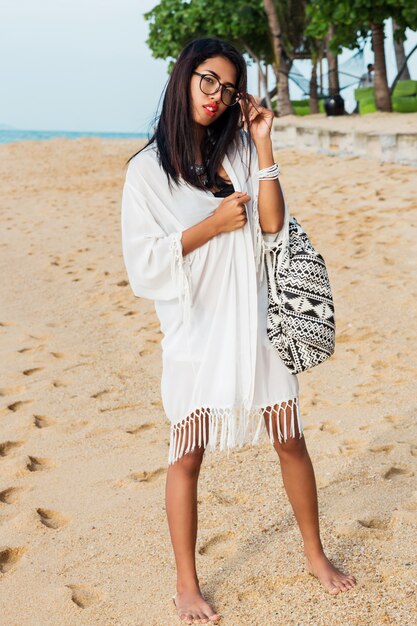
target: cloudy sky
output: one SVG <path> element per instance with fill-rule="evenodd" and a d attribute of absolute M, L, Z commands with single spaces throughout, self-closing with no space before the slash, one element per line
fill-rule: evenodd
<path fill-rule="evenodd" d="M 153 59 L 146 45 L 147 25 L 142 14 L 157 4 L 159 0 L 0 0 L 0 77 L 2 92 L 0 100 L 0 124 L 22 129 L 133 132 L 148 132 L 162 91 L 167 80 L 166 61 Z M 391 79 L 396 74 L 392 47 L 387 39 L 388 72 Z M 257 87 L 256 72 L 254 67 L 249 70 L 249 91 L 256 93 Z M 417 52 L 409 66 L 413 77 L 417 80 Z M 417 42 L 417 34 L 409 32 L 407 51 Z M 365 63 L 373 60 L 372 51 L 368 45 L 365 51 Z M 300 97 L 300 92 L 292 87 L 291 97 Z M 344 92 L 345 99 L 352 99 L 352 92 Z M 343 57 L 351 56 L 350 50 Z M 391 31 L 388 23 L 387 34 Z"/>

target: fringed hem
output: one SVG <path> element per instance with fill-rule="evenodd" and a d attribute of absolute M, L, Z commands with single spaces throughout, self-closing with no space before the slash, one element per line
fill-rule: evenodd
<path fill-rule="evenodd" d="M 183 321 L 188 324 L 190 320 L 191 298 L 191 291 L 189 273 L 189 267 L 183 255 L 182 240 L 182 232 L 175 232 L 170 235 L 170 239 L 171 239 L 169 247 L 171 254 L 171 275 L 173 276 L 176 286 L 182 314 Z"/>
<path fill-rule="evenodd" d="M 172 425 L 170 429 L 169 464 L 173 464 L 185 454 L 194 450 L 195 446 L 203 447 L 209 451 L 214 451 L 219 447 L 220 451 L 237 447 L 241 448 L 245 443 L 258 444 L 261 435 L 267 436 L 272 444 L 274 443 L 273 419 L 276 426 L 276 431 L 279 443 L 287 441 L 288 437 L 296 437 L 295 419 L 297 422 L 297 428 L 300 439 L 303 434 L 303 430 L 298 397 L 292 399 L 246 411 L 243 407 L 237 408 L 200 408 L 196 410 L 180 422 Z M 288 429 L 286 410 L 289 406 L 292 410 Z M 264 414 L 269 418 L 268 423 L 269 436 L 266 427 Z M 280 416 L 283 415 L 283 426 L 281 429 Z M 277 411 L 273 408 L 278 405 Z"/>

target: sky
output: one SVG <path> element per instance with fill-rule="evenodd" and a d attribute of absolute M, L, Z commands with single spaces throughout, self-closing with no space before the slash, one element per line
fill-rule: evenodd
<path fill-rule="evenodd" d="M 168 78 L 166 61 L 154 59 L 146 44 L 148 26 L 142 15 L 157 4 L 159 0 L 0 0 L 0 82 L 2 89 L 0 101 L 0 125 L 8 125 L 18 129 L 108 132 L 148 132 L 157 109 L 159 99 Z M 389 81 L 395 77 L 395 60 L 390 36 L 391 28 L 390 20 L 387 24 L 386 49 Z M 249 80 L 249 92 L 257 94 L 257 73 L 254 65 L 248 68 Z M 406 53 L 417 43 L 417 32 L 407 31 Z M 347 110 L 354 108 L 353 89 L 341 93 L 345 98 Z M 409 62 L 411 77 L 417 80 L 417 51 Z M 368 44 L 365 50 L 365 64 L 373 61 L 373 52 Z M 292 98 L 301 98 L 301 92 L 292 84 L 290 92 Z M 308 61 L 298 65 L 308 75 Z M 344 51 L 341 60 L 350 56 L 352 51 Z M 270 71 L 271 87 L 273 78 Z"/>

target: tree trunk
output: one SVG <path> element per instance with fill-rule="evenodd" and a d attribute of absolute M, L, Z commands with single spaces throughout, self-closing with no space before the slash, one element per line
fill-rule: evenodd
<path fill-rule="evenodd" d="M 279 69 L 281 65 L 282 44 L 281 29 L 274 3 L 274 0 L 264 0 L 264 10 L 267 17 L 271 37 L 273 54 L 274 56 L 274 61 L 273 65 L 277 83 L 279 83 Z"/>
<path fill-rule="evenodd" d="M 374 81 L 374 87 L 376 107 L 379 111 L 390 112 L 392 109 L 389 89 L 387 79 L 384 45 L 384 23 L 371 23 L 372 39 L 372 47 L 374 54 L 374 64 L 375 68 Z"/>
<path fill-rule="evenodd" d="M 313 59 L 312 68 L 310 82 L 310 88 L 309 92 L 310 98 L 310 114 L 319 113 L 318 99 L 317 94 L 317 63 Z"/>
<path fill-rule="evenodd" d="M 335 27 L 331 25 L 326 36 L 326 55 L 328 63 L 328 73 L 329 91 L 329 95 L 335 95 L 339 93 L 340 89 L 339 83 L 338 68 L 338 60 L 337 55 L 332 52 L 329 45 L 330 41 L 333 39 L 335 32 Z"/>
<path fill-rule="evenodd" d="M 294 114 L 294 111 L 290 100 L 288 75 L 292 65 L 292 60 L 287 59 L 285 54 L 281 54 L 281 59 L 278 84 L 277 101 L 277 113 L 280 118 L 287 115 Z"/>
<path fill-rule="evenodd" d="M 406 57 L 404 47 L 404 38 L 400 41 L 396 41 L 394 36 L 393 39 L 395 53 L 397 68 L 397 72 L 399 72 L 402 66 L 405 66 L 398 79 L 401 80 L 410 80 L 410 75 L 406 61 Z M 392 19 L 393 35 L 396 31 L 400 30 L 397 24 L 394 19 Z"/>

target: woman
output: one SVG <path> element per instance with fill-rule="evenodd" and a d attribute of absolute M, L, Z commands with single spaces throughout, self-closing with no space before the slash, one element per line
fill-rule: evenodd
<path fill-rule="evenodd" d="M 233 46 L 219 39 L 207 38 L 189 42 L 178 58 L 168 81 L 158 125 L 148 145 L 130 159 L 122 200 L 122 230 L 123 254 L 131 287 L 135 295 L 153 299 L 162 330 L 163 369 L 161 387 L 164 409 L 171 423 L 169 459 L 166 487 L 166 509 L 177 569 L 177 592 L 173 599 L 180 618 L 189 623 L 216 623 L 221 617 L 205 600 L 200 589 L 195 564 L 197 525 L 197 482 L 205 448 L 223 450 L 258 441 L 261 434 L 268 436 L 279 456 L 284 484 L 302 534 L 308 568 L 332 595 L 352 588 L 356 579 L 337 570 L 325 556 L 320 538 L 315 478 L 303 435 L 299 409 L 297 376 L 290 373 L 269 341 L 266 333 L 267 287 L 264 259 L 266 247 L 276 245 L 284 233 L 283 224 L 288 211 L 278 179 L 270 135 L 274 112 L 258 106 L 253 96 L 246 93 L 247 80 L 245 60 Z"/>

